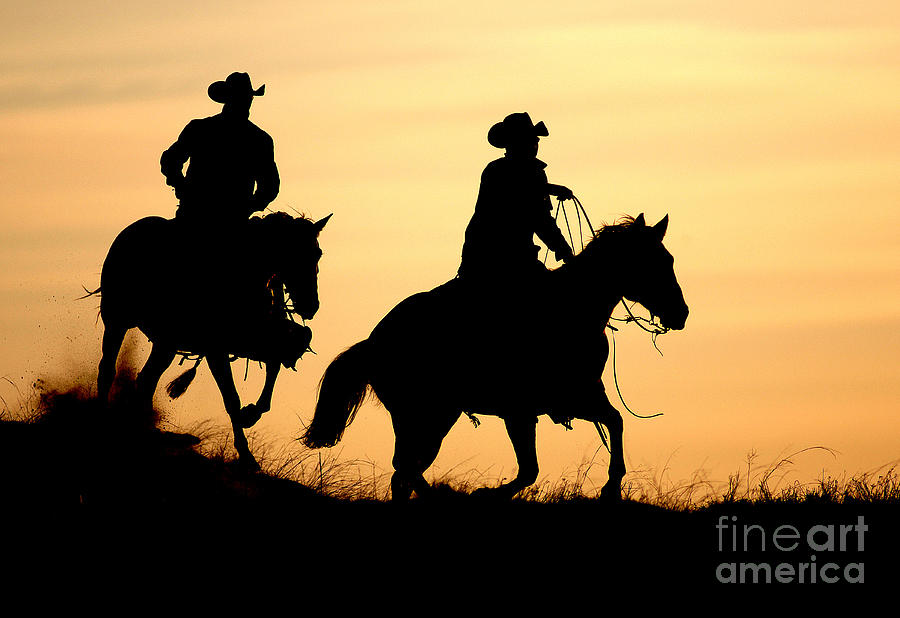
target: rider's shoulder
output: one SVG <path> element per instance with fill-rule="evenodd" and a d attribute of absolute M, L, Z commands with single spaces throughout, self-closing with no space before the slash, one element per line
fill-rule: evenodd
<path fill-rule="evenodd" d="M 222 121 L 222 114 L 216 114 L 210 116 L 199 118 L 194 119 L 189 122 L 187 126 L 198 126 L 196 127 L 211 125 L 219 123 Z"/>
<path fill-rule="evenodd" d="M 548 165 L 539 159 L 524 159 L 505 157 L 505 156 L 494 160 L 487 164 L 482 176 L 517 175 L 534 172 L 541 173 Z"/>
<path fill-rule="evenodd" d="M 201 118 L 195 118 L 188 122 L 183 131 L 183 134 L 189 134 L 200 133 L 211 130 L 219 122 L 218 115 Z"/>
<path fill-rule="evenodd" d="M 256 125 L 252 122 L 248 120 L 248 124 L 253 135 L 258 139 L 268 144 L 273 143 L 273 138 L 264 130 Z"/>
<path fill-rule="evenodd" d="M 501 157 L 490 162 L 486 165 L 482 173 L 482 176 L 489 176 L 506 173 L 509 168 L 508 161 L 505 157 Z"/>

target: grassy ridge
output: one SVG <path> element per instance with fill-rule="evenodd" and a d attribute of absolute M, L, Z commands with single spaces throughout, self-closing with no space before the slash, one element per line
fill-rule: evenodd
<path fill-rule="evenodd" d="M 779 486 L 776 481 L 788 458 L 772 466 L 749 466 L 716 492 L 706 481 L 665 488 L 648 476 L 625 482 L 623 502 L 609 505 L 584 489 L 585 470 L 572 481 L 538 484 L 505 504 L 472 496 L 473 481 L 447 478 L 436 484 L 431 498 L 400 507 L 387 503 L 387 479 L 359 462 L 340 462 L 321 453 L 298 448 L 287 451 L 251 443 L 265 472 L 247 475 L 230 457 L 229 435 L 203 426 L 186 433 L 162 431 L 157 411 L 136 408 L 121 390 L 118 405 L 102 407 L 87 392 L 72 389 L 63 392 L 41 391 L 20 407 L 26 414 L 0 419 L 0 468 L 6 527 L 49 518 L 56 527 L 34 526 L 40 533 L 28 542 L 55 538 L 54 543 L 70 542 L 92 529 L 92 538 L 151 540 L 181 532 L 227 537 L 237 531 L 297 555 L 412 556 L 433 566 L 435 554 L 490 566 L 513 578 L 537 567 L 542 577 L 579 578 L 611 577 L 631 581 L 716 585 L 716 569 L 723 563 L 809 564 L 813 553 L 803 538 L 791 552 L 773 548 L 772 533 L 781 526 L 791 526 L 802 536 L 815 526 L 851 527 L 865 520 L 864 549 L 854 544 L 857 532 L 847 529 L 844 550 L 817 552 L 817 562 L 866 563 L 865 583 L 885 583 L 895 578 L 900 518 L 900 480 L 894 468 L 845 480 L 823 478 L 813 483 Z M 744 543 L 745 526 L 755 526 Z M 591 564 L 589 571 L 574 565 Z"/>

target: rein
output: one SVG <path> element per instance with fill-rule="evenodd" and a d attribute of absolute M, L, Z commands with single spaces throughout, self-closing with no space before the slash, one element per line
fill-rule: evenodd
<path fill-rule="evenodd" d="M 622 298 L 621 303 L 628 314 L 628 317 L 622 318 L 616 318 L 611 316 L 609 320 L 624 322 L 626 323 L 631 322 L 635 323 L 643 330 L 653 335 L 651 339 L 654 347 L 661 356 L 663 355 L 656 343 L 656 339 L 659 335 L 667 333 L 670 329 L 655 321 L 655 315 L 649 319 L 639 316 L 635 316 Z M 608 324 L 607 326 L 613 331 L 619 330 Z M 648 324 L 645 327 L 644 323 Z"/>

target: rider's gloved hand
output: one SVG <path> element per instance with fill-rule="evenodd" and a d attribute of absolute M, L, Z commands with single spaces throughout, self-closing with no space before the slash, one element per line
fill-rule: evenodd
<path fill-rule="evenodd" d="M 554 256 L 556 260 L 560 262 L 565 262 L 574 255 L 571 249 L 568 245 L 566 245 L 554 251 Z"/>
<path fill-rule="evenodd" d="M 564 186 L 560 186 L 558 191 L 557 196 L 560 200 L 566 200 L 573 199 L 574 195 L 572 191 L 568 188 Z"/>

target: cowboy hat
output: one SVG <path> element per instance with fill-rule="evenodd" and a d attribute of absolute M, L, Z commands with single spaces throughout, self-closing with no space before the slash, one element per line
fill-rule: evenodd
<path fill-rule="evenodd" d="M 265 84 L 254 91 L 249 75 L 243 72 L 234 72 L 222 81 L 217 81 L 211 84 L 208 89 L 208 96 L 214 101 L 225 104 L 236 98 L 244 98 L 248 96 L 263 96 L 265 91 Z"/>
<path fill-rule="evenodd" d="M 549 136 L 549 132 L 543 121 L 534 124 L 527 112 L 509 114 L 503 121 L 494 124 L 490 129 L 487 138 L 490 144 L 498 148 L 505 148 L 512 142 L 525 137 Z"/>

